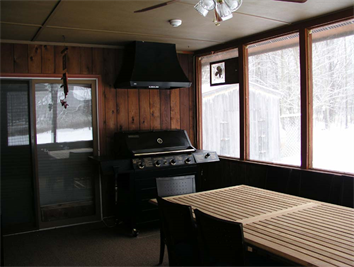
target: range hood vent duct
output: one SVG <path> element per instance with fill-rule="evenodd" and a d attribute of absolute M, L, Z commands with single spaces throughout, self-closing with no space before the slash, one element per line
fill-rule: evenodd
<path fill-rule="evenodd" d="M 179 63 L 177 56 L 175 44 L 156 43 L 135 41 L 126 46 L 124 53 L 123 64 L 114 86 L 116 89 L 121 88 L 127 89 L 131 88 L 152 89 L 170 89 L 191 87 L 191 83 L 186 76 Z"/>

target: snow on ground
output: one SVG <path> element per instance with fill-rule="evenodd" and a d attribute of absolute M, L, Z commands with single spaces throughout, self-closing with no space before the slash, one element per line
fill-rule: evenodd
<path fill-rule="evenodd" d="M 344 172 L 354 173 L 354 125 L 352 125 L 347 129 L 333 126 L 329 129 L 324 129 L 321 127 L 315 127 L 313 135 L 313 167 L 316 168 Z"/>
<path fill-rule="evenodd" d="M 75 129 L 61 129 L 57 130 L 57 142 L 62 143 L 60 142 L 65 142 L 84 141 L 91 140 L 93 139 L 92 132 L 92 128 L 91 128 L 85 127 L 87 128 Z M 37 134 L 37 144 L 42 144 L 51 143 L 52 141 L 52 135 L 51 131 L 48 131 L 43 133 Z"/>

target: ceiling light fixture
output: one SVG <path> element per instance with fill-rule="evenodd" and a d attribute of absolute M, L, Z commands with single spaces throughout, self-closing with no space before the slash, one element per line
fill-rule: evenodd
<path fill-rule="evenodd" d="M 221 24 L 219 22 L 227 20 L 233 17 L 232 12 L 236 11 L 241 5 L 242 4 L 242 0 L 200 0 L 194 7 L 199 13 L 205 17 L 208 13 L 210 11 L 214 9 L 214 22 L 217 26 Z"/>

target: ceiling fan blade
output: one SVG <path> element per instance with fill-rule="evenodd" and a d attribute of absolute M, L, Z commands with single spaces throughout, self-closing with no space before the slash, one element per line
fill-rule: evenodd
<path fill-rule="evenodd" d="M 298 3 L 304 3 L 308 0 L 274 0 L 277 1 L 289 2 Z"/>
<path fill-rule="evenodd" d="M 134 13 L 139 13 L 151 10 L 165 6 L 173 3 L 178 1 L 180 0 L 170 0 L 170 1 L 159 4 L 152 6 L 139 10 L 134 11 Z"/>

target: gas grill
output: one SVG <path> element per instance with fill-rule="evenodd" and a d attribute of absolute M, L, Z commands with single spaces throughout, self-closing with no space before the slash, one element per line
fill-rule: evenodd
<path fill-rule="evenodd" d="M 149 200 L 158 196 L 174 195 L 194 192 L 196 187 L 198 189 L 198 181 L 196 186 L 194 182 L 198 180 L 198 164 L 202 163 L 219 161 L 217 153 L 213 151 L 198 150 L 193 147 L 185 130 L 165 130 L 159 131 L 122 132 L 115 133 L 113 145 L 114 149 L 114 159 L 106 161 L 101 161 L 101 166 L 102 170 L 114 170 L 116 190 L 116 203 L 118 220 L 125 222 L 131 229 L 133 235 L 137 235 L 137 227 L 142 224 L 157 222 L 159 221 L 158 208 L 149 203 Z"/>

